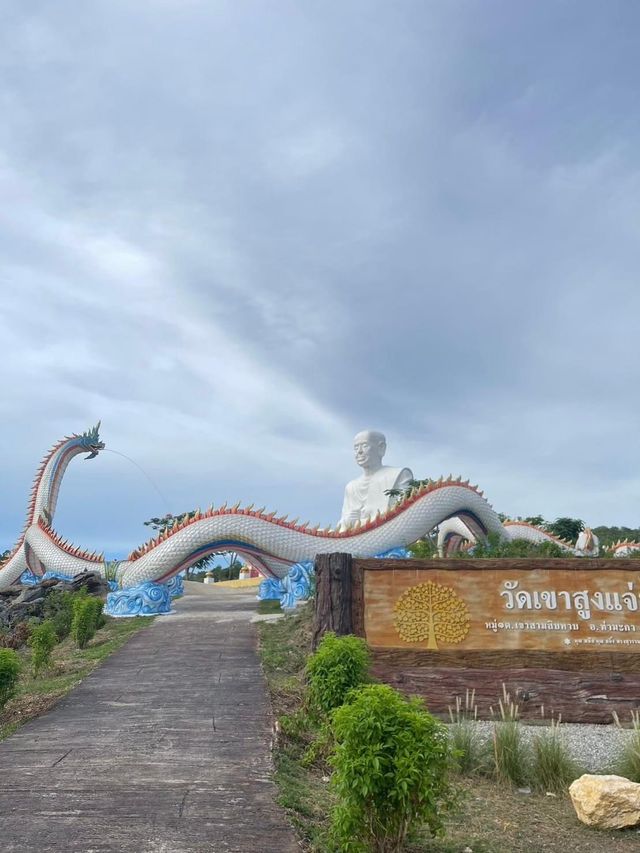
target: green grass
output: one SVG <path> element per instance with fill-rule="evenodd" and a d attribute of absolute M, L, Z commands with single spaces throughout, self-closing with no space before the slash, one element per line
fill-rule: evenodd
<path fill-rule="evenodd" d="M 17 695 L 21 696 L 40 695 L 56 693 L 57 694 L 62 694 L 67 692 L 82 680 L 83 677 L 90 671 L 91 667 L 83 667 L 75 670 L 71 674 L 50 675 L 46 677 L 37 679 L 29 678 L 21 685 Z"/>
<path fill-rule="evenodd" d="M 259 600 L 257 608 L 257 613 L 263 615 L 278 613 L 282 613 L 282 611 L 279 600 Z"/>
<path fill-rule="evenodd" d="M 8 737 L 14 733 L 19 727 L 20 723 L 14 722 L 0 725 L 0 741 Z"/>
<path fill-rule="evenodd" d="M 636 783 L 640 782 L 640 711 L 631 711 L 631 726 L 632 730 L 628 740 L 624 745 L 620 753 L 614 763 L 615 767 L 614 772 Z M 614 720 L 618 727 L 622 727 L 617 714 L 614 714 Z"/>
<path fill-rule="evenodd" d="M 542 793 L 550 792 L 558 794 L 566 793 L 571 783 L 581 775 L 583 771 L 573 759 L 563 736 L 559 722 L 552 721 L 551 725 L 547 728 L 538 732 L 533 738 L 532 747 L 531 780 L 532 787 Z"/>
<path fill-rule="evenodd" d="M 261 660 L 266 679 L 270 690 L 275 699 L 274 704 L 277 711 L 282 712 L 288 710 L 289 705 L 283 706 L 282 701 L 289 697 L 299 703 L 303 692 L 304 670 L 311 643 L 311 613 L 310 604 L 296 609 L 294 613 L 286 615 L 283 619 L 271 622 L 263 622 L 258 624 Z"/>
<path fill-rule="evenodd" d="M 154 617 L 150 616 L 139 616 L 130 618 L 111 620 L 109 636 L 102 636 L 102 630 L 97 633 L 94 639 L 86 649 L 77 652 L 80 658 L 87 661 L 100 662 L 122 646 L 134 634 L 144 627 L 152 622 Z"/>
<path fill-rule="evenodd" d="M 302 766 L 300 762 L 301 754 L 296 748 L 289 745 L 280 749 L 276 758 L 275 780 L 279 790 L 278 803 L 286 810 L 293 825 L 301 839 L 306 850 L 315 853 L 326 853 L 327 849 L 326 835 L 327 827 L 327 816 L 333 805 L 333 801 L 326 778 Z"/>
<path fill-rule="evenodd" d="M 275 754 L 275 778 L 279 793 L 278 802 L 286 811 L 303 844 L 303 848 L 310 853 L 326 853 L 327 849 L 325 836 L 327 819 L 332 803 L 328 785 L 318 767 L 304 767 L 303 758 L 313 738 L 303 706 L 305 692 L 304 671 L 311 644 L 311 605 L 305 605 L 278 621 L 259 623 L 260 652 L 263 669 L 271 695 L 273 709 L 281 724 Z"/>

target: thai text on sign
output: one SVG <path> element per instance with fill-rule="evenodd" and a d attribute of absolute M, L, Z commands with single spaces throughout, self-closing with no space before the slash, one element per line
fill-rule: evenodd
<path fill-rule="evenodd" d="M 557 651 L 640 651 L 640 572 L 628 570 L 587 571 L 562 569 L 510 569 L 454 569 L 399 569 L 364 572 L 364 624 L 367 641 L 375 647 L 439 650 L 515 650 L 519 649 Z"/>

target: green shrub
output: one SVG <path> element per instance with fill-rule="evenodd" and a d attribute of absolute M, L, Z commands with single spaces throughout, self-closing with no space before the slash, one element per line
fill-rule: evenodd
<path fill-rule="evenodd" d="M 74 598 L 73 607 L 73 615 L 71 629 L 72 636 L 78 648 L 82 649 L 86 647 L 88 643 L 94 635 L 96 630 L 96 623 L 95 609 L 92 599 L 87 596 L 78 596 Z"/>
<path fill-rule="evenodd" d="M 407 700 L 387 685 L 368 685 L 352 692 L 344 705 L 333 712 L 332 719 L 336 746 L 330 761 L 334 769 L 332 784 L 339 800 L 332 814 L 331 835 L 340 851 L 376 851 L 386 853 L 400 850 L 408 833 L 425 825 L 434 834 L 442 830 L 442 815 L 452 804 L 454 797 L 449 781 L 450 753 L 445 726 L 430 715 L 419 700 Z"/>
<path fill-rule="evenodd" d="M 0 708 L 4 707 L 7 701 L 15 694 L 20 673 L 21 667 L 20 659 L 18 655 L 14 650 L 6 648 L 0 648 Z"/>
<path fill-rule="evenodd" d="M 334 633 L 328 632 L 324 636 L 317 650 L 307 661 L 306 671 L 309 687 L 308 698 L 311 711 L 322 716 L 343 704 L 349 691 L 368 681 L 367 674 L 370 661 L 369 651 L 363 639 L 353 636 L 337 637 Z"/>
<path fill-rule="evenodd" d="M 46 597 L 43 611 L 44 617 L 52 622 L 57 636 L 60 641 L 70 634 L 73 615 L 73 602 L 76 596 L 70 592 L 59 590 L 55 590 Z"/>
<path fill-rule="evenodd" d="M 501 538 L 499 534 L 489 533 L 485 542 L 481 541 L 474 545 L 471 553 L 465 552 L 456 555 L 456 557 L 485 558 L 537 558 L 572 557 L 571 553 L 564 551 L 561 546 L 554 542 L 548 541 L 537 543 L 522 539 L 508 540 Z"/>
<path fill-rule="evenodd" d="M 106 620 L 103 611 L 104 603 L 102 599 L 97 597 L 91 597 L 90 600 L 93 611 L 94 625 L 96 630 L 97 630 L 105 626 Z"/>
<path fill-rule="evenodd" d="M 43 669 L 49 668 L 51 661 L 51 653 L 57 642 L 57 636 L 53 621 L 46 620 L 32 629 L 28 642 L 32 652 L 31 663 L 33 676 L 37 677 Z"/>
<path fill-rule="evenodd" d="M 531 777 L 532 787 L 541 792 L 564 793 L 571 783 L 581 774 L 569 751 L 560 729 L 560 723 L 552 721 L 550 726 L 541 730 L 533 739 L 532 750 Z"/>

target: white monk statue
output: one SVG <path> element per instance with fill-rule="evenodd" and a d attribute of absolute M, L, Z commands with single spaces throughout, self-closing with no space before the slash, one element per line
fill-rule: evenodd
<path fill-rule="evenodd" d="M 384 493 L 389 490 L 396 489 L 402 490 L 408 487 L 413 478 L 411 470 L 407 468 L 396 468 L 383 465 L 382 460 L 386 450 L 386 439 L 382 433 L 370 429 L 356 434 L 354 441 L 355 461 L 363 470 L 363 474 L 346 485 L 341 519 L 338 528 L 343 529 L 353 526 L 358 521 L 363 522 L 380 512 L 384 512 L 394 504 L 397 499 Z"/>

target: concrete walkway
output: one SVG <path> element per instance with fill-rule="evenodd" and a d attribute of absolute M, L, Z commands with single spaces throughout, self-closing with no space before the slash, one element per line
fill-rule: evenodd
<path fill-rule="evenodd" d="M 152 853 L 185 853 L 193 851 L 288 853 L 299 848 L 281 810 L 276 805 L 269 748 L 272 723 L 267 695 L 256 652 L 256 631 L 250 620 L 255 610 L 255 590 L 224 590 L 192 583 L 186 596 L 176 603 L 177 614 L 160 618 L 133 638 L 46 715 L 25 725 L 0 745 L 0 849 L 5 853 L 28 851 L 64 851 L 68 853 Z"/>

